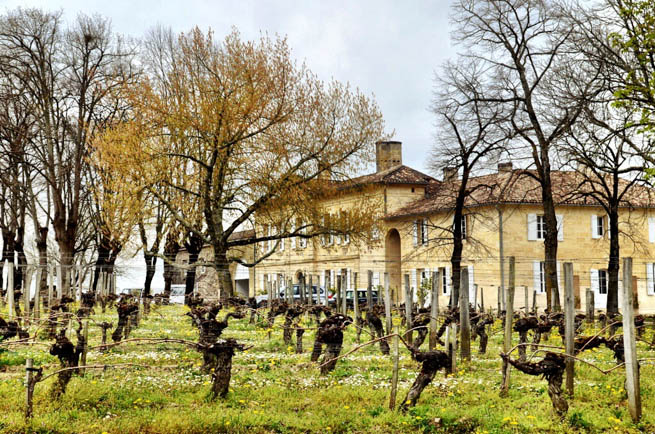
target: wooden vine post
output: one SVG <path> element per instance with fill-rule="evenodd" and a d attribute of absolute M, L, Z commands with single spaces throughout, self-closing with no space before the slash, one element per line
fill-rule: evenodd
<path fill-rule="evenodd" d="M 624 258 L 623 265 L 623 304 L 622 308 L 623 318 L 623 336 L 625 356 L 625 364 L 626 380 L 625 384 L 628 400 L 628 406 L 632 420 L 636 423 L 640 420 L 642 411 L 641 407 L 640 388 L 639 369 L 636 351 L 636 341 L 634 321 L 632 282 L 632 258 Z"/>
<path fill-rule="evenodd" d="M 384 284 L 385 294 L 384 293 L 385 300 L 385 308 L 386 330 L 387 334 L 391 334 L 392 326 L 391 302 L 390 285 L 390 280 L 389 273 L 385 271 L 384 276 Z"/>
<path fill-rule="evenodd" d="M 342 269 L 341 276 L 341 297 L 342 307 L 341 305 L 342 313 L 343 315 L 347 315 L 347 295 L 348 281 L 347 277 L 348 277 L 347 271 L 346 269 Z"/>
<path fill-rule="evenodd" d="M 586 292 L 586 318 L 589 323 L 594 323 L 595 318 L 594 317 L 594 308 L 595 306 L 594 291 L 587 287 Z"/>
<path fill-rule="evenodd" d="M 439 305 L 438 307 L 440 287 L 441 283 L 440 274 L 437 270 L 432 273 L 431 309 L 430 324 L 429 346 L 429 350 L 432 351 L 436 348 L 437 335 L 437 320 L 439 313 Z"/>
<path fill-rule="evenodd" d="M 83 330 L 82 330 L 84 341 L 84 345 L 82 351 L 81 358 L 81 362 L 80 362 L 82 366 L 86 366 L 87 355 L 88 349 L 88 324 L 89 320 L 85 319 L 84 321 L 83 319 Z M 81 368 L 80 371 L 80 376 L 84 376 L 85 372 L 85 368 Z"/>
<path fill-rule="evenodd" d="M 53 272 L 52 267 L 49 263 L 46 269 L 48 285 L 48 309 L 50 309 L 52 305 L 53 294 L 54 290 L 53 285 Z"/>
<path fill-rule="evenodd" d="M 472 286 L 474 287 L 473 300 L 472 306 L 474 311 L 478 312 L 478 305 L 477 301 L 478 297 L 478 286 L 479 285 L 475 284 Z"/>
<path fill-rule="evenodd" d="M 460 352 L 461 360 L 470 363 L 471 359 L 471 348 L 470 344 L 471 334 L 469 312 L 469 280 L 468 267 L 462 267 L 461 272 L 459 297 L 460 301 Z"/>
<path fill-rule="evenodd" d="M 368 270 L 367 277 L 368 275 L 367 292 L 367 305 L 369 312 L 373 305 L 372 296 L 373 276 L 373 272 L 372 270 Z M 379 298 L 379 293 L 378 295 L 378 300 Z"/>
<path fill-rule="evenodd" d="M 396 319 L 394 322 L 393 351 L 393 360 L 392 377 L 390 394 L 389 409 L 393 411 L 395 409 L 395 405 L 397 392 L 398 379 L 399 361 L 399 326 L 400 320 Z"/>
<path fill-rule="evenodd" d="M 355 324 L 355 327 L 360 327 L 360 323 L 359 318 L 360 320 L 359 303 L 359 299 L 357 287 L 357 283 L 358 273 L 354 273 L 354 277 L 353 292 L 353 312 Z"/>
<path fill-rule="evenodd" d="M 411 330 L 412 326 L 412 302 L 413 304 L 412 295 L 410 284 L 410 276 L 407 274 L 404 275 L 405 289 L 405 307 L 406 325 L 407 331 L 405 335 L 405 338 L 409 345 L 411 346 L 413 342 L 412 336 L 413 334 Z"/>
<path fill-rule="evenodd" d="M 31 268 L 26 266 L 25 269 L 25 275 L 23 281 L 24 285 L 22 289 L 24 305 L 24 324 L 28 324 L 31 313 L 30 304 L 30 290 L 31 286 L 32 272 Z"/>
<path fill-rule="evenodd" d="M 12 320 L 14 315 L 14 302 L 15 304 L 14 295 L 14 270 L 13 266 L 14 266 L 13 262 L 8 262 L 7 292 L 8 316 L 8 320 Z"/>
<path fill-rule="evenodd" d="M 37 267 L 35 275 L 35 279 L 36 283 L 35 288 L 34 303 L 34 307 L 33 316 L 36 321 L 40 318 L 40 305 L 41 301 L 40 286 L 42 271 L 40 267 Z"/>
<path fill-rule="evenodd" d="M 524 285 L 524 309 L 526 317 L 528 314 L 529 316 L 529 292 L 527 284 L 525 287 Z"/>
<path fill-rule="evenodd" d="M 506 292 L 506 299 L 505 301 L 506 311 L 504 337 L 503 350 L 505 354 L 508 354 L 512 347 L 512 330 L 513 314 L 515 287 L 515 257 L 509 257 L 509 280 Z M 500 396 L 505 398 L 508 394 L 510 378 L 510 365 L 507 358 L 504 358 L 502 369 L 503 375 Z"/>
<path fill-rule="evenodd" d="M 575 326 L 574 322 L 575 318 L 575 312 L 573 288 L 573 264 L 567 261 L 564 266 L 565 300 L 565 344 L 567 357 L 566 360 L 566 389 L 570 397 L 574 395 L 574 358 L 574 348 Z"/>

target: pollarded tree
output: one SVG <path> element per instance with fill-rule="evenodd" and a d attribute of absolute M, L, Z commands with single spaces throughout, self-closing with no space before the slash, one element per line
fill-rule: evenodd
<path fill-rule="evenodd" d="M 89 247 L 82 245 L 84 225 L 88 220 L 86 202 L 88 198 L 87 169 L 91 140 L 117 113 L 113 98 L 108 101 L 109 93 L 124 84 L 132 72 L 132 50 L 121 38 L 112 33 L 108 20 L 95 16 L 80 15 L 72 25 L 64 27 L 60 13 L 49 13 L 36 9 L 19 9 L 4 14 L 0 20 L 0 62 L 5 71 L 23 84 L 33 104 L 39 133 L 36 145 L 31 148 L 35 165 L 47 185 L 53 211 L 49 215 L 61 256 L 63 293 L 69 295 L 70 274 L 75 254 Z"/>
<path fill-rule="evenodd" d="M 165 204 L 184 232 L 193 234 L 213 249 L 211 264 L 218 274 L 223 298 L 234 294 L 227 266 L 234 261 L 244 261 L 230 256 L 229 250 L 239 247 L 297 236 L 305 239 L 327 233 L 355 234 L 368 232 L 373 221 L 372 207 L 357 206 L 324 224 L 324 209 L 319 209 L 322 198 L 339 194 L 344 181 L 369 161 L 373 143 L 383 137 L 383 120 L 375 102 L 337 82 L 323 83 L 305 68 L 293 62 L 285 40 L 265 37 L 256 42 L 243 41 L 235 30 L 221 42 L 215 41 L 211 32 L 207 34 L 195 29 L 178 37 L 146 43 L 148 49 L 162 51 L 148 57 L 158 59 L 157 66 L 147 79 L 131 89 L 131 103 L 134 107 L 134 119 L 116 127 L 98 142 L 116 164 L 116 170 L 137 173 L 143 187 Z M 256 235 L 248 238 L 231 237 L 236 231 L 256 225 Z M 256 262 L 268 257 L 273 250 L 257 255 Z M 190 217 L 183 210 L 192 204 Z M 162 194 L 163 188 L 176 194 Z"/>

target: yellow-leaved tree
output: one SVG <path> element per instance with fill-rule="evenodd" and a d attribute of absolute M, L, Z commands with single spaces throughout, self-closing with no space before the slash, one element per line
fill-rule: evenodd
<path fill-rule="evenodd" d="M 243 41 L 236 29 L 220 42 L 197 28 L 174 37 L 170 31 L 159 29 L 148 35 L 144 60 L 148 73 L 139 83 L 126 89 L 127 98 L 134 109 L 133 117 L 108 129 L 96 142 L 96 148 L 117 175 L 138 185 L 166 205 L 176 222 L 188 235 L 211 247 L 213 255 L 211 262 L 219 277 L 222 298 L 234 294 L 227 266 L 234 261 L 250 266 L 267 257 L 273 251 L 262 251 L 254 262 L 246 263 L 229 252 L 240 247 L 293 237 L 310 238 L 327 234 L 347 234 L 354 237 L 368 233 L 376 217 L 376 206 L 365 201 L 340 212 L 338 218 L 325 219 L 325 199 L 337 202 L 349 180 L 371 161 L 374 142 L 384 139 L 384 123 L 377 105 L 371 98 L 338 82 L 323 83 L 305 67 L 293 61 L 285 39 L 264 37 L 256 41 Z M 254 237 L 231 237 L 239 230 L 256 228 Z"/>

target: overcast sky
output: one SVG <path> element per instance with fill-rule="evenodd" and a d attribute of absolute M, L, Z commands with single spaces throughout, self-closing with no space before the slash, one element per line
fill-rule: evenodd
<path fill-rule="evenodd" d="M 186 31 L 196 25 L 203 29 L 211 28 L 219 40 L 235 26 L 245 39 L 257 38 L 261 32 L 286 35 L 295 58 L 306 63 L 310 69 L 325 80 L 333 78 L 359 88 L 367 94 L 373 94 L 383 112 L 388 132 L 395 131 L 394 139 L 403 141 L 403 163 L 427 173 L 426 158 L 433 144 L 434 119 L 429 110 L 432 95 L 435 72 L 443 62 L 455 54 L 451 45 L 448 16 L 450 0 L 372 1 L 344 0 L 322 1 L 206 0 L 163 1 L 147 0 L 0 0 L 3 11 L 17 7 L 38 7 L 49 10 L 62 9 L 66 20 L 72 20 L 80 12 L 88 14 L 97 13 L 110 18 L 116 32 L 139 37 L 149 28 L 158 24 L 169 26 L 176 32 Z"/>

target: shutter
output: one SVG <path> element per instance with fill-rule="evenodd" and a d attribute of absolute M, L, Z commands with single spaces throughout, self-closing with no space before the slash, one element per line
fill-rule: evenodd
<path fill-rule="evenodd" d="M 423 222 L 422 235 L 424 240 L 424 244 L 428 244 L 429 242 L 429 230 L 427 222 L 428 221 L 424 219 L 422 222 Z"/>
<path fill-rule="evenodd" d="M 269 239 L 267 243 L 268 245 L 268 251 L 271 251 L 273 247 L 273 241 Z M 269 226 L 268 225 L 267 234 L 270 237 L 272 234 L 272 228 Z"/>
<path fill-rule="evenodd" d="M 410 281 L 410 287 L 414 289 L 416 292 L 417 288 L 417 274 L 418 270 L 417 269 L 413 269 L 411 270 Z"/>
<path fill-rule="evenodd" d="M 528 214 L 527 216 L 528 230 L 528 241 L 536 241 L 537 239 L 537 215 L 535 214 Z"/>
<path fill-rule="evenodd" d="M 591 269 L 589 270 L 590 274 L 590 284 L 592 291 L 596 294 L 598 294 L 599 290 L 599 281 L 598 270 L 596 269 Z"/>
<path fill-rule="evenodd" d="M 560 293 L 564 294 L 563 293 L 561 290 L 562 287 L 563 289 L 563 283 L 561 279 L 561 263 L 559 260 L 556 264 L 556 269 L 558 286 L 560 289 Z"/>
<path fill-rule="evenodd" d="M 373 277 L 372 284 L 373 282 L 373 287 L 376 288 L 379 286 L 380 286 L 380 272 L 375 272 L 373 273 Z"/>
<path fill-rule="evenodd" d="M 446 281 L 446 293 L 448 296 L 451 292 L 452 286 L 452 281 L 451 268 L 449 267 L 445 267 Z"/>
<path fill-rule="evenodd" d="M 347 280 L 347 284 L 346 286 L 348 290 L 353 289 L 352 278 L 352 274 L 351 269 L 347 269 L 346 276 Z"/>
<path fill-rule="evenodd" d="M 330 287 L 336 290 L 335 274 L 335 270 L 330 270 Z"/>
<path fill-rule="evenodd" d="M 418 245 L 418 222 L 416 219 L 413 223 L 413 234 L 412 232 L 413 238 L 413 245 L 416 246 Z"/>
<path fill-rule="evenodd" d="M 647 270 L 647 294 L 650 295 L 655 295 L 655 291 L 653 279 L 653 263 L 648 263 L 646 264 Z"/>
<path fill-rule="evenodd" d="M 601 238 L 598 234 L 598 216 L 594 214 L 594 215 L 591 216 L 591 222 L 592 238 L 595 239 Z"/>
<path fill-rule="evenodd" d="M 533 289 L 538 293 L 542 293 L 541 278 L 541 268 L 540 261 L 533 261 Z"/>
<path fill-rule="evenodd" d="M 474 272 L 474 268 L 471 264 L 468 267 L 469 288 L 469 300 L 472 301 L 472 299 L 475 294 L 475 285 Z"/>
<path fill-rule="evenodd" d="M 655 243 L 655 218 L 651 217 L 648 219 L 649 235 L 649 242 L 651 243 Z"/>
<path fill-rule="evenodd" d="M 266 275 L 264 274 L 263 273 L 260 277 L 260 290 L 264 290 L 265 292 L 266 286 L 265 284 L 266 280 Z"/>
<path fill-rule="evenodd" d="M 563 216 L 561 215 L 556 215 L 557 225 L 557 237 L 558 241 L 562 241 L 564 240 L 563 227 Z"/>

